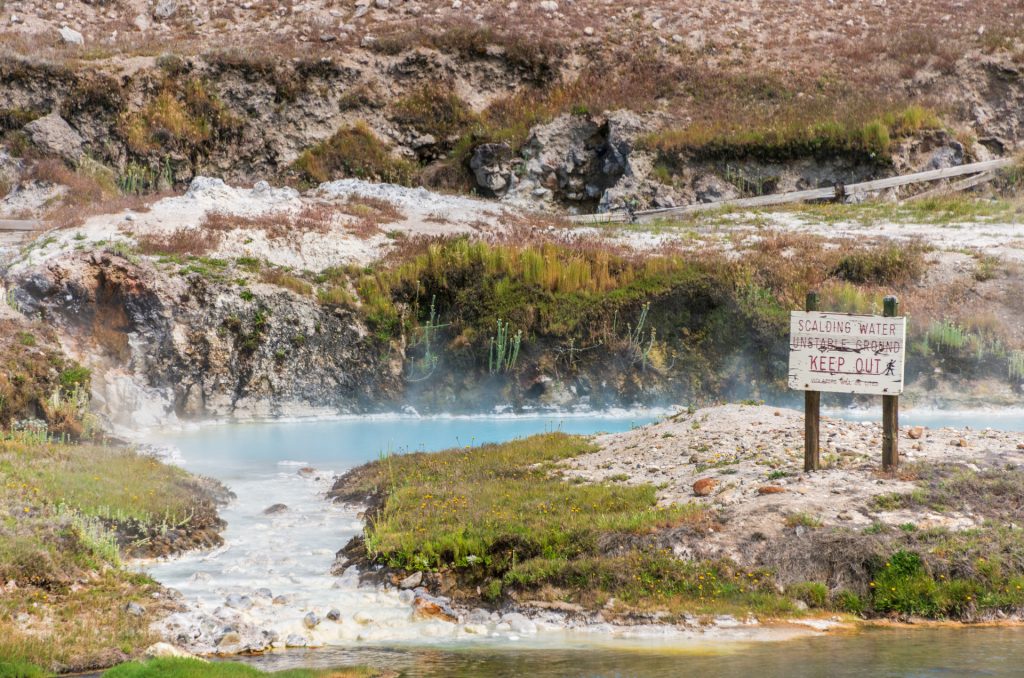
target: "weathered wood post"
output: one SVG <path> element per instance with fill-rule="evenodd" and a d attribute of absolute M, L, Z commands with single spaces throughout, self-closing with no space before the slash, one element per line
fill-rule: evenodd
<path fill-rule="evenodd" d="M 805 392 L 805 420 L 804 471 L 820 470 L 820 391 L 809 391 Z M 819 297 L 816 291 L 807 292 L 805 308 L 806 311 L 817 311 L 819 306 Z"/>
<path fill-rule="evenodd" d="M 899 395 L 883 395 L 883 454 L 882 465 L 884 471 L 895 471 L 899 464 L 898 433 L 899 422 L 898 407 Z M 884 300 L 883 317 L 897 317 L 899 302 L 895 296 L 887 296 Z"/>

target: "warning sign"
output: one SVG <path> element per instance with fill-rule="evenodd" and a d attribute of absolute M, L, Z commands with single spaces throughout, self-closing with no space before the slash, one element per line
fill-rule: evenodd
<path fill-rule="evenodd" d="M 791 315 L 789 370 L 789 388 L 800 390 L 885 395 L 899 395 L 903 391 L 904 359 L 906 348 L 906 318 L 799 311 L 794 311 Z"/>

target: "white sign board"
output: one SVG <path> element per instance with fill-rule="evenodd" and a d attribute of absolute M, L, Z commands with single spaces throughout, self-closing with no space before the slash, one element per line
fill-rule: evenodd
<path fill-rule="evenodd" d="M 789 367 L 789 388 L 799 390 L 885 395 L 899 395 L 903 389 L 906 325 L 906 317 L 888 317 L 865 315 L 794 311 L 791 316 Z"/>

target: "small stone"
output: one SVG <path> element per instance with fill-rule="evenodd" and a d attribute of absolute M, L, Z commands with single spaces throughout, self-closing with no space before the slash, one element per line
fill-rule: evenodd
<path fill-rule="evenodd" d="M 341 612 L 337 608 L 333 608 L 327 612 L 326 617 L 329 620 L 337 622 L 341 619 Z"/>
<path fill-rule="evenodd" d="M 252 609 L 254 603 L 250 597 L 237 594 L 229 594 L 225 600 L 225 606 L 233 609 L 244 610 Z"/>
<path fill-rule="evenodd" d="M 554 12 L 558 10 L 558 3 L 553 0 L 545 0 L 540 3 L 540 7 L 542 11 L 549 12 Z"/>
<path fill-rule="evenodd" d="M 786 492 L 785 488 L 777 485 L 766 485 L 758 487 L 757 491 L 758 495 L 766 495 L 782 493 Z"/>
<path fill-rule="evenodd" d="M 371 614 L 365 611 L 361 610 L 353 614 L 353 619 L 356 623 L 365 625 L 373 622 L 374 618 Z"/>
<path fill-rule="evenodd" d="M 218 647 L 223 648 L 240 645 L 242 640 L 239 633 L 232 631 L 225 634 L 217 643 Z"/>
<path fill-rule="evenodd" d="M 308 629 L 312 629 L 316 627 L 321 621 L 318 615 L 314 612 L 308 612 L 303 618 L 303 625 Z"/>
<path fill-rule="evenodd" d="M 337 37 L 336 35 L 328 33 L 324 33 L 319 36 L 319 40 L 324 43 L 336 41 Z"/>
<path fill-rule="evenodd" d="M 399 581 L 399 589 L 413 589 L 419 586 L 422 582 L 423 576 L 423 572 L 416 572 Z"/>
<path fill-rule="evenodd" d="M 1024 443 L 1018 443 L 1016 447 L 1019 450 L 1024 450 Z"/>
<path fill-rule="evenodd" d="M 279 595 L 274 597 L 271 604 L 278 605 L 287 605 L 290 601 L 289 597 L 284 595 Z"/>
<path fill-rule="evenodd" d="M 718 480 L 711 478 L 701 478 L 694 483 L 692 487 L 694 494 L 702 497 L 710 495 L 718 484 Z"/>
<path fill-rule="evenodd" d="M 907 433 L 908 438 L 916 440 L 922 438 L 924 433 L 924 428 L 921 426 L 916 426 L 909 429 Z"/>
<path fill-rule="evenodd" d="M 292 648 L 301 647 L 307 647 L 307 640 L 303 637 L 297 634 L 290 634 L 286 639 L 285 643 L 286 647 Z"/>
<path fill-rule="evenodd" d="M 796 610 L 801 611 L 806 611 L 810 608 L 805 601 L 799 600 L 793 600 L 793 606 Z"/>
<path fill-rule="evenodd" d="M 125 611 L 129 614 L 133 616 L 140 617 L 145 614 L 145 608 L 137 603 L 133 602 L 130 602 L 125 605 Z"/>
<path fill-rule="evenodd" d="M 282 503 L 277 503 L 270 506 L 263 510 L 263 515 L 271 515 L 278 514 L 284 512 L 288 510 L 288 506 Z"/>
<path fill-rule="evenodd" d="M 270 599 L 274 598 L 271 589 L 263 587 L 257 589 L 254 593 L 254 595 L 260 598 Z"/>
<path fill-rule="evenodd" d="M 418 618 L 429 619 L 439 619 L 445 621 L 453 622 L 457 620 L 448 608 L 435 601 L 425 597 L 420 597 L 415 599 L 414 604 L 414 616 Z"/>
<path fill-rule="evenodd" d="M 588 26 L 583 29 L 584 34 L 588 36 L 593 36 L 595 31 L 594 31 L 593 27 L 589 26 Z"/>
<path fill-rule="evenodd" d="M 958 447 L 965 448 L 969 446 L 968 441 L 964 438 L 960 438 L 955 440 L 950 441 L 950 445 Z"/>
<path fill-rule="evenodd" d="M 390 0 L 375 0 L 375 6 L 380 9 L 388 9 L 391 5 Z"/>

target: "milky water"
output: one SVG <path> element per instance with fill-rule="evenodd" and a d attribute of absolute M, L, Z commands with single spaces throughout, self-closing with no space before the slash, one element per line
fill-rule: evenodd
<path fill-rule="evenodd" d="M 191 609 L 170 619 L 169 633 L 197 649 L 209 649 L 226 627 L 242 631 L 243 640 L 276 637 L 279 643 L 316 646 L 359 642 L 449 640 L 481 636 L 479 624 L 468 633 L 465 626 L 438 621 L 413 621 L 410 592 L 383 591 L 360 585 L 355 571 L 341 578 L 329 574 L 336 552 L 363 529 L 356 510 L 324 500 L 335 476 L 382 454 L 432 450 L 502 441 L 553 430 L 575 433 L 615 432 L 650 422 L 652 415 L 643 414 L 599 417 L 517 417 L 435 418 L 389 417 L 286 423 L 206 426 L 186 431 L 157 433 L 152 440 L 176 448 L 179 462 L 191 471 L 221 479 L 238 497 L 220 512 L 227 523 L 224 546 L 210 552 L 195 553 L 145 566 L 152 577 L 183 594 Z M 482 635 L 509 639 L 525 629 L 507 629 Z M 303 622 L 310 611 L 325 621 L 310 629 Z M 286 504 L 287 509 L 267 516 L 263 511 L 274 504 Z M 337 620 L 325 619 L 333 609 L 340 614 Z"/>
<path fill-rule="evenodd" d="M 335 552 L 363 528 L 356 511 L 324 500 L 336 474 L 384 454 L 483 444 L 554 430 L 578 433 L 627 430 L 655 419 L 651 413 L 598 417 L 351 418 L 330 421 L 202 426 L 190 430 L 155 432 L 153 441 L 175 447 L 185 468 L 221 479 L 238 497 L 220 512 L 227 522 L 224 547 L 152 564 L 147 569 L 158 580 L 183 594 L 189 611 L 171 618 L 169 631 L 194 648 L 209 650 L 227 628 L 252 636 L 274 637 L 320 649 L 275 653 L 253 660 L 267 668 L 361 663 L 400 669 L 410 675 L 591 675 L 595 676 L 748 675 L 758 667 L 766 667 L 765 676 L 864 675 L 1014 675 L 1024 655 L 1016 646 L 1024 633 L 1014 629 L 987 630 L 965 644 L 966 635 L 931 630 L 907 637 L 874 633 L 790 640 L 782 653 L 777 645 L 751 642 L 761 630 L 740 625 L 717 632 L 714 637 L 650 629 L 637 638 L 608 627 L 589 632 L 569 631 L 554 623 L 511 629 L 497 626 L 494 619 L 469 633 L 465 624 L 414 620 L 409 594 L 360 586 L 354 573 L 339 578 L 330 574 Z M 923 410 L 903 412 L 902 424 L 1024 430 L 1024 411 L 951 413 Z M 841 410 L 828 415 L 870 420 L 881 418 L 878 411 Z M 835 653 L 857 663 L 852 668 L 833 665 L 829 659 Z M 311 611 L 324 620 L 308 629 L 302 620 Z M 280 502 L 289 508 L 279 513 L 264 516 L 264 509 Z M 338 620 L 324 619 L 333 608 L 341 614 Z M 298 472 L 307 466 L 316 469 L 312 474 Z"/>

